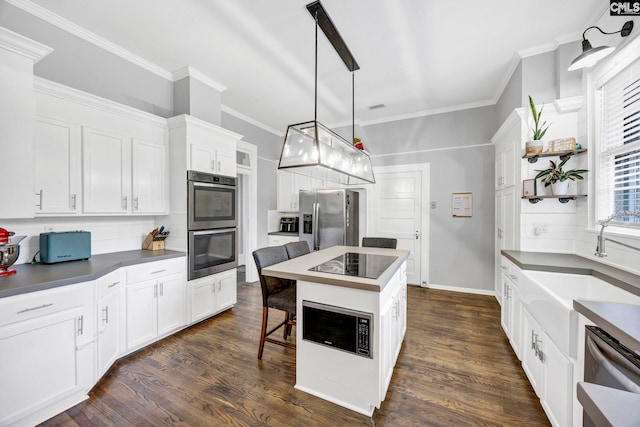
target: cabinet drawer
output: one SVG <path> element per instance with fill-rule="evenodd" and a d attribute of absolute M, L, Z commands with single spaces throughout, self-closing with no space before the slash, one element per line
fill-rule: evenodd
<path fill-rule="evenodd" d="M 186 262 L 186 258 L 184 257 L 165 260 L 146 263 L 133 266 L 127 268 L 126 273 L 127 283 L 135 283 L 156 278 L 159 277 L 172 274 L 179 274 L 185 272 Z"/>
<path fill-rule="evenodd" d="M 98 294 L 97 298 L 100 299 L 112 292 L 119 290 L 122 286 L 123 278 L 122 271 L 123 270 L 119 269 L 105 275 L 96 280 L 96 289 Z"/>
<path fill-rule="evenodd" d="M 46 290 L 0 299 L 0 326 L 2 326 L 69 309 L 83 306 L 85 302 L 90 296 L 91 288 L 94 282 L 84 282 L 78 284 L 63 286 L 54 289 Z"/>

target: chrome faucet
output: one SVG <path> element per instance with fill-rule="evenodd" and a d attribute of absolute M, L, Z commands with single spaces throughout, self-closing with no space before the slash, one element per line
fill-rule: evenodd
<path fill-rule="evenodd" d="M 616 218 L 627 217 L 633 217 L 640 218 L 640 211 L 620 211 L 615 213 L 603 220 L 597 221 L 601 226 L 600 232 L 597 238 L 597 245 L 595 255 L 599 257 L 606 257 L 607 253 L 605 251 L 605 241 L 609 241 L 628 248 L 640 251 L 640 248 L 621 242 L 605 237 L 604 236 L 604 228 L 608 226 L 611 221 Z"/>

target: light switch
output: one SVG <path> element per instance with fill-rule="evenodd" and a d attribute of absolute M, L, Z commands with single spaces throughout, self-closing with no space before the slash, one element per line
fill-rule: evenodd
<path fill-rule="evenodd" d="M 436 203 L 437 202 L 433 201 L 431 203 L 431 209 L 436 209 Z"/>

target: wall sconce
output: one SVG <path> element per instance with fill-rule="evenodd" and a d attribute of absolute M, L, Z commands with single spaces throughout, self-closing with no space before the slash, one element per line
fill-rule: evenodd
<path fill-rule="evenodd" d="M 603 58 L 612 53 L 615 47 L 605 46 L 601 46 L 593 48 L 591 44 L 586 38 L 586 32 L 591 29 L 597 29 L 603 34 L 608 35 L 620 33 L 621 37 L 627 37 L 632 31 L 634 25 L 633 21 L 626 21 L 621 30 L 614 32 L 605 32 L 596 26 L 588 27 L 583 33 L 582 50 L 584 51 L 580 55 L 573 60 L 568 68 L 568 71 L 591 67 Z"/>

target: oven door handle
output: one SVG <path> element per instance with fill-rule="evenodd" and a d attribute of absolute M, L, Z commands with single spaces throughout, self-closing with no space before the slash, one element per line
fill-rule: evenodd
<path fill-rule="evenodd" d="M 623 386 L 626 391 L 636 393 L 640 393 L 640 386 L 621 371 L 617 366 L 631 365 L 632 369 L 625 369 L 631 372 L 637 371 L 636 367 L 628 361 L 614 349 L 607 345 L 601 348 L 601 347 L 597 345 L 593 338 L 587 336 L 587 346 L 591 354 L 597 363 L 601 365 L 603 369 Z M 640 373 L 635 375 L 640 378 Z"/>
<path fill-rule="evenodd" d="M 188 232 L 191 233 L 195 236 L 202 235 L 209 235 L 216 234 L 233 232 L 237 230 L 237 227 L 231 227 L 227 228 L 224 228 L 212 230 L 206 230 L 192 231 Z"/>

